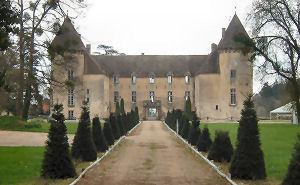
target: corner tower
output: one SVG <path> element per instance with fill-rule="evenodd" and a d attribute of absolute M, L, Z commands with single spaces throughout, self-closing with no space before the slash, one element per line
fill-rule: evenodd
<path fill-rule="evenodd" d="M 223 91 L 224 107 L 229 107 L 224 113 L 225 118 L 231 120 L 238 120 L 240 117 L 240 112 L 243 107 L 243 102 L 245 98 L 248 94 L 253 92 L 253 68 L 251 63 L 249 60 L 249 54 L 244 55 L 241 50 L 243 44 L 235 40 L 235 36 L 242 34 L 249 37 L 244 27 L 236 14 L 235 14 L 226 30 L 222 28 L 222 38 L 218 44 L 219 60 L 220 71 L 221 91 Z"/>

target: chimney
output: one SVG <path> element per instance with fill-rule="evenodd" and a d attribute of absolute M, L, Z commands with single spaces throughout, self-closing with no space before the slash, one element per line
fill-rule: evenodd
<path fill-rule="evenodd" d="M 226 28 L 222 28 L 222 40 L 225 36 L 225 34 Z"/>
<path fill-rule="evenodd" d="M 91 55 L 91 44 L 86 44 L 86 49 L 89 55 L 90 53 Z"/>
<path fill-rule="evenodd" d="M 211 46 L 211 52 L 215 51 L 217 49 L 217 45 L 214 43 L 212 43 Z"/>
<path fill-rule="evenodd" d="M 144 53 L 141 53 L 141 56 L 144 56 Z"/>

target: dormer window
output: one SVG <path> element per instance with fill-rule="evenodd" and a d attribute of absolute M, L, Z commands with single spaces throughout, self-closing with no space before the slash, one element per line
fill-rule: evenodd
<path fill-rule="evenodd" d="M 154 84 L 155 80 L 154 75 L 150 75 L 149 78 L 149 80 L 150 84 Z"/>
<path fill-rule="evenodd" d="M 168 75 L 167 77 L 168 81 L 168 84 L 172 84 L 173 78 L 173 76 L 172 75 Z"/>
<path fill-rule="evenodd" d="M 131 82 L 132 84 L 136 84 L 136 75 L 132 75 L 131 80 Z"/>
<path fill-rule="evenodd" d="M 114 84 L 118 84 L 119 82 L 119 76 L 117 75 L 115 75 L 113 76 L 114 80 Z"/>
<path fill-rule="evenodd" d="M 72 80 L 73 78 L 73 70 L 69 69 L 68 72 L 68 80 Z"/>
<path fill-rule="evenodd" d="M 185 83 L 188 84 L 190 83 L 190 75 L 186 74 L 188 75 L 185 75 Z"/>

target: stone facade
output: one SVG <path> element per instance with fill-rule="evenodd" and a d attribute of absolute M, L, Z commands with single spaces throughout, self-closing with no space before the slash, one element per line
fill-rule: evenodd
<path fill-rule="evenodd" d="M 100 56 L 90 54 L 90 45 L 84 47 L 79 35 L 74 28 L 70 20 L 67 18 L 61 28 L 68 30 L 65 34 L 57 35 L 51 45 L 57 49 L 62 46 L 66 46 L 65 42 L 69 39 L 75 40 L 76 45 L 68 47 L 64 53 L 64 57 L 58 53 L 52 62 L 52 70 L 53 76 L 56 81 L 52 85 L 53 92 L 52 103 L 62 103 L 64 106 L 64 113 L 67 119 L 79 119 L 81 111 L 80 108 L 83 100 L 88 100 L 92 117 L 97 115 L 103 118 L 108 117 L 109 113 L 115 111 L 115 99 L 119 100 L 123 97 L 125 104 L 125 110 L 129 112 L 133 107 L 138 106 L 141 119 L 163 119 L 169 110 L 178 109 L 184 109 L 186 95 L 190 96 L 193 110 L 197 112 L 198 116 L 205 121 L 213 121 L 236 120 L 240 119 L 240 112 L 243 105 L 243 101 L 247 94 L 252 93 L 253 83 L 252 84 L 253 69 L 252 65 L 248 60 L 248 56 L 241 53 L 240 49 L 241 45 L 233 41 L 234 34 L 247 34 L 244 28 L 235 14 L 227 29 L 223 31 L 222 39 L 218 45 L 212 43 L 212 52 L 208 55 L 191 56 L 179 55 L 170 56 L 148 55 L 134 56 L 130 55 L 126 56 Z M 67 81 L 72 81 L 73 87 L 63 85 Z M 154 94 L 153 100 L 150 96 Z M 150 80 L 154 80 L 153 84 Z"/>

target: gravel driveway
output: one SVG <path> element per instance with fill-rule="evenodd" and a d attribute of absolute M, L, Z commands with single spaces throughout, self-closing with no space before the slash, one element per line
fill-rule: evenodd
<path fill-rule="evenodd" d="M 0 131 L 0 146 L 45 146 L 45 142 L 47 138 L 48 133 L 31 132 L 11 131 Z M 73 135 L 68 135 L 70 145 L 72 143 L 74 135 L 72 134 Z"/>
<path fill-rule="evenodd" d="M 162 184 L 167 185 L 171 184 L 182 185 L 190 184 L 191 185 L 197 184 L 206 185 L 221 185 L 228 184 L 228 182 L 217 174 L 217 172 L 198 156 L 193 153 L 183 145 L 183 143 L 170 132 L 162 122 L 158 121 L 144 121 L 131 135 L 126 137 L 112 152 L 108 157 L 106 157 L 99 163 L 86 173 L 84 177 L 76 184 L 81 185 L 112 185 L 158 185 Z"/>

